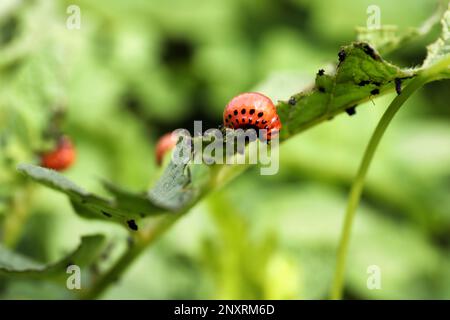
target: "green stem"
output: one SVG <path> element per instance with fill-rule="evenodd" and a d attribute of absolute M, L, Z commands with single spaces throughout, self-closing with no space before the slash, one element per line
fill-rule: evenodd
<path fill-rule="evenodd" d="M 86 291 L 81 293 L 80 298 L 83 299 L 95 299 L 101 296 L 104 291 L 117 280 L 140 255 L 141 253 L 157 240 L 189 210 L 193 203 L 181 212 L 176 214 L 170 213 L 166 214 L 161 220 L 152 226 L 141 230 L 135 234 L 133 244 L 119 259 L 114 265 L 114 266 L 102 275 L 94 282 L 93 286 Z M 212 167 L 211 176 L 211 183 L 207 189 L 203 191 L 203 196 L 214 190 L 216 186 L 227 182 L 238 172 L 244 170 L 245 166 L 231 166 L 236 170 L 231 170 L 224 173 L 219 170 L 215 167 Z"/>
<path fill-rule="evenodd" d="M 134 241 L 130 248 L 123 254 L 110 270 L 106 272 L 99 278 L 95 282 L 91 288 L 81 294 L 80 299 L 96 299 L 111 285 L 117 281 L 136 259 L 149 245 L 153 243 L 180 218 L 183 214 L 169 214 L 153 226 L 138 232 L 133 238 Z"/>
<path fill-rule="evenodd" d="M 449 57 L 431 67 L 425 70 L 416 77 L 408 86 L 403 89 L 402 93 L 393 100 L 380 120 L 372 136 L 366 149 L 357 173 L 352 185 L 346 210 L 344 223 L 342 229 L 341 237 L 338 248 L 336 266 L 331 292 L 331 299 L 341 299 L 342 297 L 346 260 L 350 240 L 351 230 L 356 210 L 360 200 L 364 184 L 365 177 L 378 145 L 386 129 L 394 116 L 403 104 L 412 94 L 426 83 L 432 80 L 441 71 L 449 66 Z"/>
<path fill-rule="evenodd" d="M 386 129 L 396 113 L 407 99 L 427 81 L 420 76 L 415 79 L 404 89 L 402 93 L 393 100 L 379 122 L 372 136 L 366 149 L 357 173 L 352 185 L 348 201 L 340 242 L 338 248 L 336 266 L 331 295 L 331 299 L 342 299 L 342 294 L 346 261 L 352 226 L 357 207 L 359 203 L 364 184 L 365 178 L 369 167 L 375 153 L 377 147 Z"/>

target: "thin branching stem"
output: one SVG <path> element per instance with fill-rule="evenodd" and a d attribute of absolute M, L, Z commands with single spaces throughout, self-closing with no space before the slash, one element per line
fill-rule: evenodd
<path fill-rule="evenodd" d="M 436 75 L 449 66 L 449 58 L 446 58 L 432 67 L 423 71 L 404 88 L 401 94 L 396 97 L 391 103 L 380 120 L 369 142 L 352 185 L 349 196 L 340 241 L 338 247 L 335 272 L 331 292 L 331 299 L 340 299 L 342 298 L 346 261 L 350 239 L 352 226 L 358 205 L 360 201 L 365 179 L 370 165 L 376 150 L 382 137 L 391 121 L 397 112 L 407 99 L 416 91 L 426 83 L 433 80 Z"/>

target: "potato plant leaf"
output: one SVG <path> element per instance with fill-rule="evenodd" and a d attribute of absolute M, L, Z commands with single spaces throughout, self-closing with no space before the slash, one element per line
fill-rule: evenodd
<path fill-rule="evenodd" d="M 34 180 L 51 188 L 66 194 L 69 198 L 74 209 L 78 214 L 84 217 L 112 221 L 117 222 L 124 226 L 129 227 L 130 223 L 135 224 L 138 219 L 166 212 L 166 209 L 159 206 L 154 203 L 144 194 L 137 194 L 123 190 L 108 183 L 104 182 L 104 186 L 114 197 L 111 199 L 101 197 L 86 191 L 74 183 L 58 172 L 41 167 L 29 164 L 19 164 L 18 170 Z"/>
<path fill-rule="evenodd" d="M 383 25 L 377 28 L 375 27 L 370 28 L 366 27 L 356 27 L 357 35 L 357 41 L 366 42 L 373 46 L 379 52 L 384 55 L 399 48 L 404 44 L 409 42 L 416 38 L 421 37 L 429 33 L 432 28 L 439 22 L 446 9 L 444 5 L 439 5 L 438 8 L 433 15 L 428 18 L 420 27 L 414 28 L 412 27 L 400 34 L 398 27 L 394 25 Z"/>
<path fill-rule="evenodd" d="M 444 58 L 450 56 L 450 32 L 449 28 L 450 24 L 450 3 L 449 5 L 449 10 L 446 11 L 441 21 L 442 29 L 441 35 L 434 43 L 430 44 L 427 48 L 428 53 L 422 67 L 424 69 L 428 68 L 442 60 Z M 439 79 L 450 78 L 450 65 L 435 78 Z"/>
<path fill-rule="evenodd" d="M 283 126 L 281 133 L 283 139 L 300 132 L 322 121 L 329 119 L 346 110 L 353 110 L 357 105 L 381 94 L 392 91 L 395 87 L 396 78 L 405 81 L 414 76 L 413 71 L 401 69 L 385 61 L 381 57 L 369 44 L 362 42 L 357 42 L 342 48 L 338 55 L 339 63 L 334 74 L 329 74 L 319 71 L 316 76 L 315 85 L 312 89 L 294 95 L 287 101 L 278 103 L 278 110 Z"/>
<path fill-rule="evenodd" d="M 17 276 L 23 276 L 35 278 L 45 278 L 53 276 L 58 277 L 56 276 L 66 275 L 66 269 L 68 265 L 75 264 L 81 268 L 92 265 L 105 247 L 106 241 L 104 235 L 91 235 L 87 236 L 83 236 L 79 245 L 74 251 L 55 263 L 47 264 L 38 263 L 20 254 L 11 251 L 0 245 L 0 275 L 5 274 Z"/>
<path fill-rule="evenodd" d="M 339 61 L 334 72 L 318 71 L 313 87 L 293 95 L 288 100 L 277 102 L 277 109 L 283 126 L 279 136 L 282 141 L 336 115 L 345 111 L 350 115 L 354 113 L 357 105 L 383 94 L 397 90 L 397 92 L 422 70 L 433 64 L 448 54 L 449 46 L 449 11 L 447 11 L 442 22 L 444 28 L 442 36 L 438 41 L 429 47 L 429 54 L 422 67 L 415 69 L 402 69 L 384 60 L 380 55 L 369 43 L 361 41 L 342 47 L 338 54 Z M 185 212 L 210 189 L 221 185 L 244 170 L 243 166 L 215 164 L 210 166 L 194 164 L 190 161 L 178 164 L 171 161 L 153 188 L 142 194 L 137 194 L 126 191 L 105 182 L 104 186 L 115 198 L 105 199 L 89 193 L 81 189 L 61 175 L 46 169 L 30 165 L 19 165 L 20 171 L 39 182 L 68 195 L 75 210 L 85 217 L 105 219 L 129 224 L 131 218 L 133 225 L 136 219 L 165 212 Z"/>

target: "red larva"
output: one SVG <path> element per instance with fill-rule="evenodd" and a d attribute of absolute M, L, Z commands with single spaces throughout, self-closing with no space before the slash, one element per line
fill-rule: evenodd
<path fill-rule="evenodd" d="M 70 167 L 74 162 L 76 158 L 76 151 L 74 145 L 68 137 L 64 136 L 65 137 L 61 137 L 55 150 L 45 153 L 41 155 L 41 166 L 58 171 L 62 171 Z"/>
<path fill-rule="evenodd" d="M 172 132 L 169 132 L 160 137 L 156 146 L 156 161 L 158 166 L 160 166 L 161 165 L 165 155 L 168 151 L 172 150 L 176 145 L 178 138 L 177 140 L 177 135 Z"/>
<path fill-rule="evenodd" d="M 272 136 L 276 135 L 282 127 L 275 107 L 272 101 L 266 96 L 259 93 L 244 93 L 237 96 L 230 101 L 226 107 L 223 116 L 223 122 L 225 127 L 236 129 L 240 128 L 243 129 L 267 129 L 267 140 L 270 140 Z"/>

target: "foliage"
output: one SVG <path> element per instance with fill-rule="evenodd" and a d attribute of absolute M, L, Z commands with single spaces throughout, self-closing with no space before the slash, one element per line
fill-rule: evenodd
<path fill-rule="evenodd" d="M 418 74 L 437 61 L 428 57 L 422 68 L 405 69 L 388 62 L 368 43 L 358 42 L 342 47 L 337 68 L 325 67 L 325 75 L 316 75 L 314 85 L 307 89 L 301 77 L 315 72 L 337 53 L 337 45 L 325 41 L 332 33 L 321 38 L 330 49 L 324 54 L 306 41 L 292 24 L 287 32 L 271 7 L 283 8 L 265 1 L 246 8 L 234 1 L 197 5 L 202 10 L 173 11 L 173 4 L 150 4 L 140 0 L 126 7 L 119 1 L 104 4 L 79 1 L 92 21 L 79 34 L 54 27 L 61 18 L 60 5 L 37 1 L 33 4 L 22 4 L 5 16 L 18 20 L 22 34 L 8 43 L 1 59 L 2 77 L 0 120 L 1 126 L 0 216 L 4 216 L 2 236 L 7 245 L 33 256 L 32 240 L 41 236 L 38 228 L 22 240 L 20 230 L 29 218 L 31 222 L 42 213 L 50 213 L 50 220 L 66 220 L 52 229 L 66 230 L 76 221 L 79 229 L 64 244 L 46 245 L 51 254 L 38 256 L 38 260 L 54 261 L 60 247 L 70 248 L 79 234 L 102 231 L 109 236 L 108 241 L 119 246 L 103 271 L 112 270 L 125 258 L 133 260 L 189 210 L 193 211 L 149 252 L 132 267 L 136 272 L 128 272 L 124 281 L 111 290 L 107 297 L 124 297 L 128 288 L 132 297 L 176 298 L 182 297 L 261 298 L 324 298 L 329 284 L 344 197 L 339 188 L 351 182 L 360 148 L 386 97 L 376 97 L 394 92 L 396 79 L 401 79 L 403 88 Z M 388 159 L 374 167 L 368 182 L 368 201 L 363 205 L 362 216 L 351 253 L 348 284 L 351 294 L 366 298 L 425 297 L 445 297 L 447 288 L 441 281 L 424 289 L 426 278 L 448 277 L 439 262 L 449 260 L 444 248 L 433 243 L 434 239 L 446 239 L 449 223 L 446 187 L 442 179 L 447 173 L 448 154 L 444 145 L 450 132 L 436 119 L 412 115 L 399 123 L 389 147 L 377 157 Z M 301 76 L 289 74 L 261 85 L 281 100 L 278 106 L 283 125 L 282 170 L 278 176 L 264 180 L 242 166 L 175 164 L 169 163 L 158 174 L 148 159 L 152 159 L 152 147 L 146 137 L 146 129 L 154 137 L 166 130 L 188 124 L 192 111 L 216 127 L 225 101 L 269 73 L 284 68 L 290 70 L 305 70 Z M 33 163 L 37 151 L 51 144 L 44 134 L 60 110 L 67 110 L 63 123 L 64 130 L 76 137 L 81 156 L 77 165 L 66 177 L 30 164 L 19 164 L 19 170 L 35 180 L 68 195 L 73 210 L 81 216 L 99 220 L 100 225 L 65 216 L 71 210 L 64 198 L 37 186 L 14 170 L 19 163 Z M 365 288 L 365 267 L 375 261 L 386 269 L 387 291 L 373 292 Z M 252 28 L 244 22 L 257 7 L 260 16 L 270 13 L 275 27 L 262 31 L 255 49 L 247 42 L 252 39 Z M 339 117 L 301 135 L 301 140 L 293 136 L 358 104 L 358 121 Z M 29 46 L 31 21 L 38 21 L 51 32 Z M 237 176 L 238 180 L 206 200 L 209 204 L 194 207 L 204 196 Z M 424 160 L 420 152 L 408 152 L 408 157 L 398 150 L 410 150 L 416 141 L 434 155 Z M 96 292 L 85 293 L 87 298 L 101 293 L 108 285 L 101 276 L 93 281 Z M 447 40 L 445 34 L 430 48 L 440 56 Z M 317 16 L 323 5 L 319 1 L 307 10 Z M 401 249 L 406 242 L 417 249 L 417 255 Z M 129 231 L 104 225 L 105 221 L 117 222 Z M 134 243 L 129 249 L 122 247 L 129 233 Z M 149 180 L 152 186 L 147 192 L 128 191 L 129 187 L 143 191 Z M 109 178 L 100 187 L 92 176 Z M 312 178 L 327 181 L 330 187 L 312 182 Z M 376 98 L 377 109 L 363 102 Z M 267 284 L 270 278 L 281 285 L 278 289 Z M 210 282 L 201 277 L 203 269 L 210 273 Z M 7 292 L 14 294 L 15 282 L 11 280 Z M 148 269 L 162 276 L 162 280 L 148 275 Z M 392 216 L 402 219 L 401 232 Z M 85 191 L 73 183 L 69 178 L 93 191 Z M 445 89 L 441 91 L 443 111 L 445 106 Z M 289 91 L 277 80 L 295 87 Z M 138 230 L 130 229 L 130 220 L 136 223 Z M 305 10 L 304 4 L 289 4 Z M 413 103 L 423 106 L 423 97 Z M 291 179 L 299 180 L 294 188 L 290 183 Z M 98 250 L 92 250 L 92 259 L 98 256 Z M 219 230 L 210 235 L 211 225 Z M 255 265 L 261 266 L 260 272 L 254 273 Z M 156 288 L 150 294 L 145 286 Z M 244 33 L 234 27 L 239 23 Z M 417 123 L 418 133 L 410 123 Z M 261 234 L 252 238 L 252 231 Z"/>

